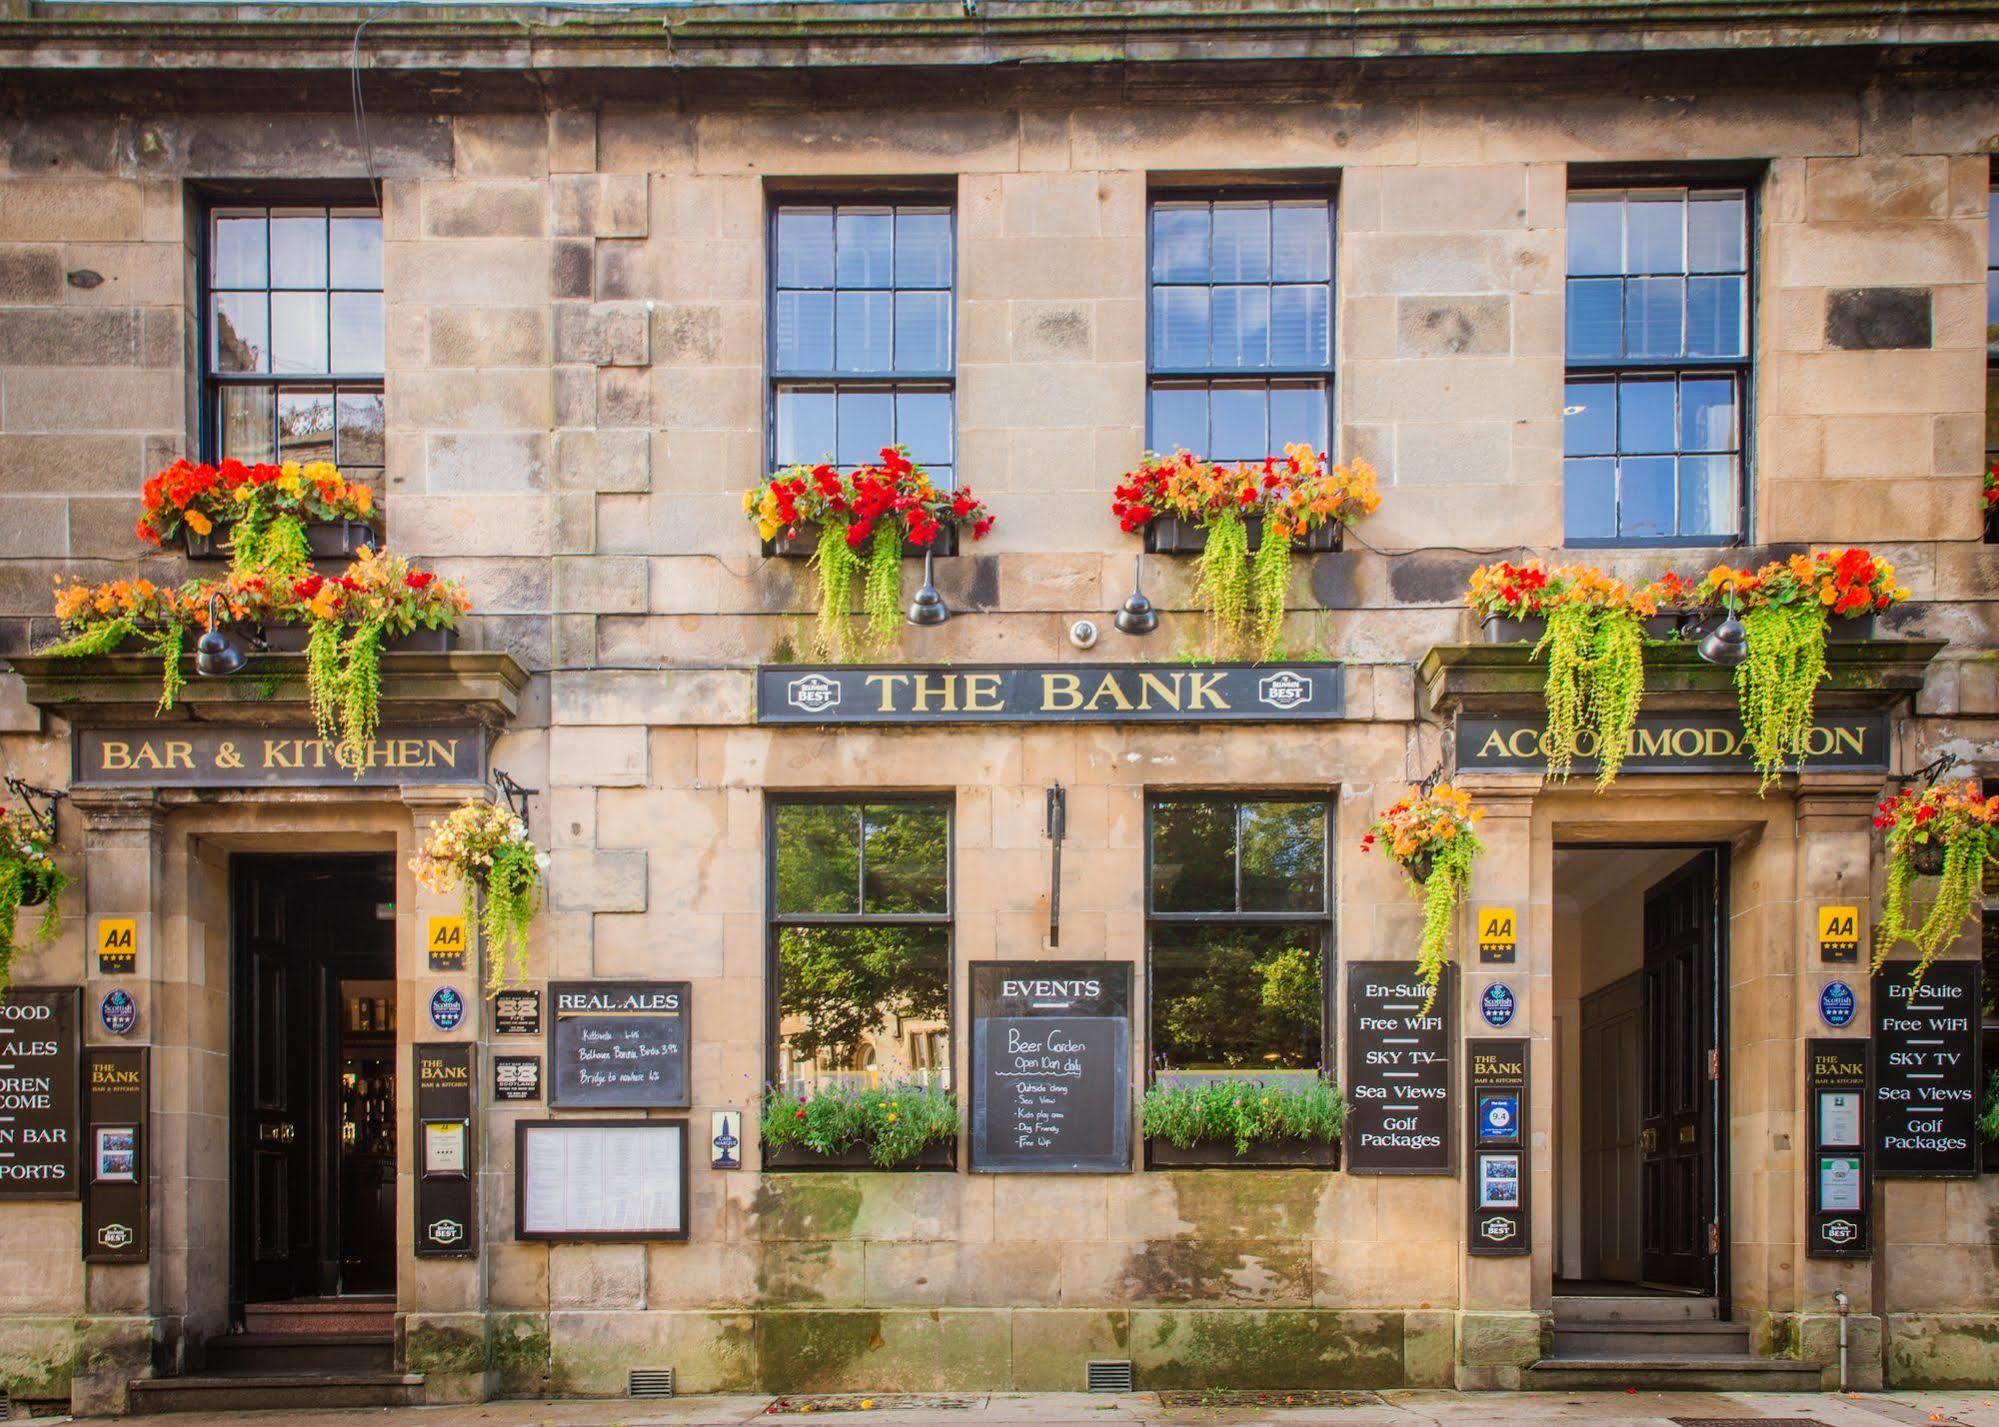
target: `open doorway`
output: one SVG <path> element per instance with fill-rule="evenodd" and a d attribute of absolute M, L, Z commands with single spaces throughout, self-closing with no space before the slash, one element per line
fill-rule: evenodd
<path fill-rule="evenodd" d="M 1557 847 L 1554 930 L 1557 1048 L 1557 1295 L 1720 1295 L 1725 1197 L 1721 1120 L 1725 849 L 1706 847 Z"/>

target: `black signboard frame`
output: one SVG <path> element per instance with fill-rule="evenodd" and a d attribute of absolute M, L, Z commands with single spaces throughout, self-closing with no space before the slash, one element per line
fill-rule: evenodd
<path fill-rule="evenodd" d="M 149 1046 L 99 1046 L 84 1048 L 84 1170 L 83 1257 L 86 1262 L 143 1263 L 149 1258 L 149 1213 L 150 1099 Z M 131 1169 L 128 1176 L 100 1177 L 100 1135 L 128 1131 L 131 1137 Z"/>
<path fill-rule="evenodd" d="M 335 745 L 308 726 L 278 727 L 181 723 L 165 731 L 116 725 L 80 728 L 71 740 L 72 786 L 165 788 L 380 787 L 484 783 L 491 735 L 477 724 L 430 724 L 380 729 L 370 749 L 387 748 L 389 763 L 372 763 L 359 774 L 337 762 Z"/>
<path fill-rule="evenodd" d="M 757 672 L 757 722 L 761 724 L 821 725 L 1086 722 L 1320 722 L 1344 720 L 1344 667 L 1335 661 L 1298 661 L 1287 663 L 1086 663 L 976 664 L 941 666 L 762 665 Z M 1050 695 L 1059 689 L 1062 702 L 1051 704 Z"/>
<path fill-rule="evenodd" d="M 416 1196 L 414 1251 L 418 1257 L 462 1258 L 475 1256 L 479 1245 L 476 1211 L 477 1151 L 475 1128 L 476 1045 L 465 1042 L 418 1042 L 412 1046 L 416 1089 L 413 1099 Z M 462 1125 L 461 1166 L 455 1170 L 433 1170 L 426 1164 L 429 1149 L 427 1126 Z M 433 1233 L 438 1225 L 455 1225 L 456 1233 Z"/>
<path fill-rule="evenodd" d="M 496 991 L 493 998 L 493 1030 L 496 1035 L 542 1036 L 543 1032 L 543 1013 L 541 991 L 531 988 Z"/>
<path fill-rule="evenodd" d="M 550 984 L 544 1019 L 546 1027 L 546 1063 L 544 1073 L 544 1095 L 550 1108 L 573 1109 L 588 1108 L 626 1110 L 691 1108 L 691 983 L 685 981 L 561 981 Z M 564 1068 L 578 1063 L 572 1041 L 576 1026 L 587 1019 L 629 1018 L 669 1022 L 677 1028 L 679 1084 L 654 1093 L 565 1089 Z M 584 993 L 615 999 L 660 997 L 671 1001 L 671 1010 L 648 1010 L 572 1012 L 565 1015 L 561 1008 L 564 997 Z"/>
<path fill-rule="evenodd" d="M 64 1178 L 53 1187 L 31 1187 L 42 1181 L 24 1181 L 20 1187 L 0 1177 L 0 1201 L 77 1201 L 81 1194 L 82 1167 L 80 1097 L 82 1054 L 81 987 L 14 986 L 0 994 L 0 1005 L 48 1005 L 49 1017 L 15 1022 L 0 1017 L 0 1027 L 12 1027 L 13 1036 L 0 1036 L 0 1045 L 51 1031 L 58 1045 L 48 1070 L 50 1107 L 32 1127 L 66 1131 L 67 1156 L 44 1154 L 34 1156 L 35 1164 L 62 1166 Z M 23 1141 L 0 1148 L 10 1159 L 22 1152 Z M 30 1127 L 23 1122 L 24 1111 L 15 1110 L 15 1131 Z"/>
<path fill-rule="evenodd" d="M 1349 1110 L 1345 1128 L 1342 1162 L 1348 1173 L 1379 1175 L 1454 1175 L 1458 1169 L 1454 1077 L 1457 982 L 1454 966 L 1445 965 L 1432 1006 L 1422 1025 L 1393 1027 L 1398 1039 L 1412 1037 L 1406 1045 L 1383 1046 L 1390 1028 L 1372 1024 L 1363 1029 L 1361 1021 L 1415 1020 L 1422 994 L 1416 961 L 1361 961 L 1348 963 L 1342 1025 Z M 1442 1092 L 1430 1095 L 1414 1111 L 1424 1123 L 1423 1133 L 1435 1132 L 1442 1140 L 1438 1149 L 1380 1150 L 1361 1145 L 1362 1124 L 1379 1122 L 1390 1086 L 1382 1084 L 1387 1072 L 1369 1065 L 1368 1054 L 1391 1049 L 1434 1057 L 1421 1063 L 1429 1071 Z M 1370 977 L 1418 986 L 1415 1003 L 1400 995 L 1391 1003 L 1363 996 Z"/>
<path fill-rule="evenodd" d="M 1511 1038 L 1468 1038 L 1463 1046 L 1466 1071 L 1467 1142 L 1471 1171 L 1467 1176 L 1468 1253 L 1475 1256 L 1517 1256 L 1531 1253 L 1532 1175 L 1530 1160 L 1530 1040 Z M 1485 1160 L 1510 1157 L 1516 1165 L 1517 1202 L 1512 1208 L 1480 1205 Z M 1485 1105 L 1489 1100 L 1511 1096 L 1514 1104 L 1510 1133 L 1485 1134 Z"/>
<path fill-rule="evenodd" d="M 495 1103 L 541 1103 L 545 1092 L 542 1073 L 542 1058 L 538 1055 L 501 1054 L 493 1056 L 493 1096 Z M 531 1072 L 522 1072 L 533 1081 L 532 1094 L 523 1093 L 505 1084 L 509 1073 L 522 1067 L 532 1067 Z"/>
<path fill-rule="evenodd" d="M 1863 1039 L 1848 1037 L 1808 1039 L 1806 1073 L 1809 1158 L 1806 1167 L 1807 1211 L 1807 1256 L 1834 1259 L 1869 1258 L 1873 1252 L 1873 1126 L 1871 1044 Z M 1827 1211 L 1822 1204 L 1821 1158 L 1835 1155 L 1859 1160 L 1860 1209 Z M 1858 1096 L 1858 1126 L 1854 1144 L 1827 1144 L 1821 1110 L 1823 1093 L 1852 1092 Z M 1834 1226 L 1846 1222 L 1856 1234 L 1850 1242 L 1841 1242 Z"/>
<path fill-rule="evenodd" d="M 684 1242 L 690 1238 L 689 1119 L 593 1118 L 564 1120 L 520 1120 L 516 1122 L 515 1170 L 515 1238 L 520 1241 L 601 1242 Z M 575 1230 L 562 1229 L 530 1230 L 527 1226 L 530 1205 L 527 1173 L 530 1156 L 529 1140 L 534 1134 L 617 1130 L 635 1129 L 676 1135 L 679 1143 L 678 1206 L 680 1226 L 671 1230 L 642 1229 L 633 1231 Z"/>
<path fill-rule="evenodd" d="M 969 1166 L 973 1173 L 1095 1174 L 1131 1172 L 1133 1149 L 1132 1115 L 1133 965 L 1128 961 L 971 962 Z M 1114 1028 L 1109 1103 L 1110 1148 L 1101 1154 L 1041 1157 L 1037 1150 L 996 1150 L 986 1146 L 989 1124 L 993 1135 L 1000 1135 L 997 1097 L 988 1093 L 987 1080 L 1002 1073 L 990 1063 L 987 1043 L 989 1022 L 1046 1021 L 1052 1026 L 1080 1020 L 1102 1021 Z M 1006 994 L 1008 982 L 1096 984 L 1096 993 Z M 1069 1010 L 1081 999 L 1094 1009 Z"/>
<path fill-rule="evenodd" d="M 1949 1066 L 1962 1077 L 1953 1088 L 1967 1095 L 1944 1108 L 1946 1123 L 1957 1122 L 1957 1129 L 1945 1131 L 1945 1138 L 1961 1132 L 1965 1145 L 1958 1151 L 1903 1150 L 1886 1144 L 1896 1106 L 1913 1105 L 1924 1087 L 1911 1083 L 1929 1072 L 1897 1058 L 1908 1051 L 1909 1029 L 1884 1029 L 1884 1019 L 1905 1003 L 1918 963 L 1912 960 L 1889 960 L 1874 975 L 1872 987 L 1874 1100 L 1870 1141 L 1874 1159 L 1872 1171 L 1876 1178 L 1941 1179 L 1975 1178 L 1981 1171 L 1982 1139 L 1977 1122 L 1983 1087 L 1980 962 L 1967 960 L 1936 960 L 1924 972 L 1922 991 L 1926 999 L 1936 999 L 1940 987 L 1952 988 L 1937 1010 L 1947 1019 L 1963 1021 L 1961 1028 L 1916 1027 L 1925 1042 L 1945 1037 L 1944 1050 L 1951 1053 L 1950 1037 L 1958 1038 L 1955 1053 L 1962 1058 Z M 1961 1016 L 1951 1014 L 1954 1006 L 1963 1008 Z"/>

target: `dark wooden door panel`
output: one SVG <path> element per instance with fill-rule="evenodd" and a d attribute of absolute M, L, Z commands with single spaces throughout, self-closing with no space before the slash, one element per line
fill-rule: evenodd
<path fill-rule="evenodd" d="M 1718 856 L 1708 851 L 1647 890 L 1644 911 L 1645 965 L 1644 1111 L 1640 1129 L 1642 1205 L 1642 1276 L 1647 1281 L 1710 1292 L 1716 1290 L 1717 1187 L 1715 1145 L 1719 1085 L 1716 1004 L 1719 959 Z"/>

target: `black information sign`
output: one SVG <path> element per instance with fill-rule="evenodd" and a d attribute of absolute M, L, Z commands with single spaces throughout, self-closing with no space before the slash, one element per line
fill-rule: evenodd
<path fill-rule="evenodd" d="M 1350 1105 L 1345 1132 L 1344 1166 L 1351 1173 L 1396 1174 L 1448 1174 L 1454 1171 L 1450 1063 L 1455 968 L 1446 966 L 1431 1010 L 1422 1014 L 1429 992 L 1419 977 L 1416 961 L 1376 961 L 1349 965 L 1345 1006 L 1347 1093 Z"/>
<path fill-rule="evenodd" d="M 1978 1174 L 1981 1138 L 1977 1125 L 1982 1080 L 1979 1067 L 1980 967 L 1975 961 L 1939 961 L 1931 963 L 1919 988 L 1913 985 L 1916 961 L 1887 961 L 1873 979 L 1876 1174 L 1883 1177 L 1970 1177 Z"/>
<path fill-rule="evenodd" d="M 74 781 L 78 785 L 160 787 L 329 786 L 345 787 L 480 782 L 485 778 L 486 734 L 472 724 L 383 729 L 368 746 L 357 777 L 354 761 L 342 755 L 336 742 L 320 738 L 312 730 L 198 725 L 178 725 L 172 732 L 120 727 L 78 729 L 73 739 Z"/>
<path fill-rule="evenodd" d="M 532 1102 L 541 1100 L 541 1059 L 537 1056 L 503 1056 L 494 1058 L 494 1095 L 497 1102 Z"/>
<path fill-rule="evenodd" d="M 1006 1172 L 1124 1172 L 1131 1168 L 1130 1134 L 1131 966 L 1128 962 L 1032 961 L 972 963 L 971 1170 Z"/>
<path fill-rule="evenodd" d="M 1740 719 L 1731 714 L 1674 712 L 1640 714 L 1623 767 L 1626 773 L 1752 772 L 1753 760 Z M 1459 717 L 1456 735 L 1456 765 L 1461 771 L 1544 769 L 1545 718 L 1537 714 Z M 1806 765 L 1814 770 L 1886 771 L 1890 763 L 1887 715 L 1823 711 L 1807 737 Z M 1586 734 L 1579 744 L 1575 765 L 1578 772 L 1597 770 L 1592 737 Z"/>
<path fill-rule="evenodd" d="M 1812 1151 L 1808 1166 L 1808 1256 L 1828 1258 L 1865 1258 L 1872 1252 L 1871 1195 L 1869 1165 L 1869 1046 L 1863 1039 L 1813 1039 L 1808 1042 L 1808 1107 Z"/>
<path fill-rule="evenodd" d="M 499 991 L 493 998 L 494 1029 L 496 1034 L 540 1035 L 542 1031 L 541 1006 L 541 993 L 537 990 Z"/>
<path fill-rule="evenodd" d="M 92 1047 L 84 1052 L 85 1105 L 83 1251 L 85 1262 L 132 1263 L 148 1259 L 148 1047 Z"/>
<path fill-rule="evenodd" d="M 469 1257 L 476 1253 L 473 1121 L 475 1047 L 467 1042 L 415 1044 L 416 1087 L 415 1104 L 417 1165 L 415 1251 L 421 1257 Z"/>
<path fill-rule="evenodd" d="M 549 1036 L 550 1105 L 560 1107 L 684 1108 L 690 1105 L 688 1070 L 691 998 L 689 983 L 605 982 L 554 983 L 550 988 L 553 1012 Z"/>
<path fill-rule="evenodd" d="M 1121 663 L 927 667 L 809 666 L 765 665 L 758 670 L 758 722 L 795 724 L 1095 722 L 1320 721 L 1343 718 L 1344 670 L 1337 664 L 1138 664 Z"/>
<path fill-rule="evenodd" d="M 0 1199 L 76 1199 L 79 1191 L 78 1114 L 80 989 L 13 987 L 0 996 Z"/>
<path fill-rule="evenodd" d="M 1530 1252 L 1530 1178 L 1528 1164 L 1528 1043 L 1526 1039 L 1469 1039 L 1465 1047 L 1472 1173 L 1468 1178 L 1469 1227 L 1468 1254 L 1491 1256 L 1523 1255 Z"/>

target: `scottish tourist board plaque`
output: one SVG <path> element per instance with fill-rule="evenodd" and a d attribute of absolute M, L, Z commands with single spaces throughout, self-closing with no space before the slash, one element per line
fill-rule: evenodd
<path fill-rule="evenodd" d="M 1978 1174 L 1982 1139 L 1977 1124 L 1982 1079 L 1979 1066 L 1980 966 L 1970 961 L 1934 961 L 1916 985 L 1914 960 L 1889 960 L 1873 980 L 1875 1174 L 1882 1177 L 1970 1177 Z"/>
<path fill-rule="evenodd" d="M 1059 722 L 1176 722 L 1323 721 L 1344 718 L 1344 671 L 1337 663 L 1209 664 L 1058 664 L 921 667 L 910 666 L 766 665 L 758 669 L 758 722 L 768 724 L 908 724 Z"/>
<path fill-rule="evenodd" d="M 551 984 L 548 1053 L 549 1104 L 562 1108 L 685 1108 L 690 1104 L 688 1070 L 691 997 L 688 983 L 592 981 Z"/>
<path fill-rule="evenodd" d="M 1121 1172 L 1131 1168 L 1131 965 L 1126 962 L 1034 961 L 972 963 L 971 1169 L 994 1172 Z"/>
<path fill-rule="evenodd" d="M 30 988 L 15 986 L 0 994 L 0 1077 L 0 1199 L 76 1199 L 79 1191 L 78 1120 L 80 990 L 73 988 Z"/>
<path fill-rule="evenodd" d="M 1383 1174 L 1448 1174 L 1454 1170 L 1450 1062 L 1452 1040 L 1451 1011 L 1455 995 L 1453 968 L 1446 966 L 1433 1003 L 1425 1012 L 1429 994 L 1413 961 L 1369 961 L 1349 965 L 1345 1008 L 1346 1080 L 1350 1108 L 1345 1130 L 1344 1166 L 1349 1172 Z"/>

